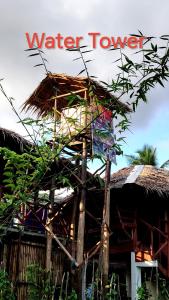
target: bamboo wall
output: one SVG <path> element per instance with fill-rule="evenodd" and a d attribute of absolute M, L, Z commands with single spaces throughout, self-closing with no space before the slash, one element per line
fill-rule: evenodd
<path fill-rule="evenodd" d="M 14 291 L 17 296 L 17 300 L 27 299 L 27 292 L 28 284 L 26 276 L 26 271 L 28 266 L 34 264 L 41 266 L 44 270 L 45 266 L 46 252 L 46 247 L 45 243 L 35 242 L 24 241 L 21 239 L 17 240 L 13 240 L 9 242 L 11 243 L 6 243 L 4 246 L 3 261 L 5 265 L 10 278 L 15 288 Z M 52 267 L 53 279 L 55 284 L 61 284 L 63 273 L 63 267 L 64 257 L 63 252 L 55 247 L 52 253 Z"/>

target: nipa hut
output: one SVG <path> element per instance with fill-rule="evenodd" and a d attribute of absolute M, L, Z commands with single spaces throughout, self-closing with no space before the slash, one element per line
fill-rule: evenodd
<path fill-rule="evenodd" d="M 27 297 L 27 290 L 29 286 L 26 274 L 27 267 L 34 264 L 37 264 L 44 269 L 46 265 L 46 248 L 47 232 L 45 227 L 47 220 L 47 215 L 49 204 L 49 199 L 50 179 L 53 174 L 58 174 L 64 169 L 68 175 L 70 182 L 79 186 L 79 175 L 81 167 L 64 158 L 60 158 L 56 163 L 51 164 L 51 169 L 46 173 L 44 179 L 39 183 L 38 190 L 36 190 L 33 199 L 26 203 L 22 204 L 19 211 L 11 205 L 6 209 L 0 219 L 0 230 L 1 234 L 0 245 L 0 254 L 1 266 L 6 269 L 13 284 L 17 300 L 21 300 Z M 75 234 L 73 226 L 77 221 L 76 210 L 77 207 L 73 205 L 77 200 L 77 194 L 73 190 L 64 196 L 57 195 L 58 189 L 65 187 L 61 183 L 56 180 L 53 185 L 57 191 L 55 194 L 52 215 L 49 217 L 53 220 L 52 232 L 53 236 L 51 257 L 52 265 L 52 273 L 53 279 L 56 285 L 60 285 L 62 281 L 63 272 L 70 270 L 69 261 L 58 243 L 58 239 L 64 249 L 67 248 L 71 255 L 76 251 L 75 240 L 74 242 Z M 34 145 L 14 132 L 1 128 L 0 133 L 0 143 L 1 147 L 5 147 L 21 155 L 26 152 L 33 151 Z M 87 172 L 87 181 L 88 193 L 99 190 L 100 186 L 99 180 Z M 1 191 L 1 201 L 5 202 L 4 191 L 5 187 L 3 181 L 3 174 L 4 166 L 6 162 L 4 157 L 0 156 L 1 168 L 1 175 L 0 179 Z"/>
<path fill-rule="evenodd" d="M 112 175 L 110 184 L 111 194 L 111 228 L 112 234 L 110 244 L 111 244 L 110 253 L 114 266 L 118 263 L 118 269 L 121 265 L 121 270 L 125 270 L 125 274 L 131 274 L 131 277 L 127 279 L 129 287 L 128 291 L 128 295 L 133 300 L 136 298 L 137 290 L 141 286 L 143 279 L 143 269 L 147 275 L 150 281 L 150 273 L 155 272 L 161 272 L 165 277 L 169 277 L 169 207 L 168 203 L 169 199 L 169 171 L 163 169 L 159 169 L 152 166 L 144 166 L 133 166 L 123 169 Z"/>
<path fill-rule="evenodd" d="M 10 130 L 0 127 L 0 147 L 5 147 L 11 150 L 13 150 L 17 153 L 22 153 L 31 146 L 31 143 L 26 139 L 20 135 Z"/>
<path fill-rule="evenodd" d="M 110 271 L 115 272 L 119 275 L 121 285 L 120 292 L 123 298 L 131 297 L 134 300 L 136 296 L 137 290 L 141 283 L 141 274 L 144 270 L 148 278 L 150 273 L 148 270 L 160 271 L 165 277 L 169 277 L 169 209 L 168 205 L 169 195 L 169 171 L 149 166 L 132 166 L 121 170 L 111 176 L 110 189 L 111 189 L 110 202 Z M 3 230 L 1 236 L 1 261 L 9 273 L 12 280 L 16 288 L 17 299 L 20 300 L 26 297 L 28 284 L 26 277 L 26 269 L 28 265 L 37 263 L 45 268 L 46 244 L 46 234 L 45 225 L 47 217 L 48 196 L 44 196 L 48 193 L 49 186 L 45 180 L 41 184 L 40 191 L 35 197 L 20 213 L 15 214 L 14 210 L 7 211 L 5 218 L 1 219 L 1 229 L 3 224 Z M 55 234 L 72 256 L 75 258 L 77 238 L 78 211 L 77 204 L 79 195 L 73 191 L 70 195 L 62 198 L 56 195 L 54 209 L 51 217 L 53 220 L 53 230 L 52 265 L 54 278 L 57 278 L 57 284 L 61 283 L 62 278 L 64 271 L 71 271 L 69 260 L 57 243 L 55 243 Z M 90 276 L 92 268 L 97 268 L 99 261 L 100 237 L 103 203 L 104 188 L 99 184 L 98 180 L 88 173 L 88 180 L 90 183 L 87 188 L 86 203 L 86 213 L 85 242 L 84 251 L 88 258 L 88 274 L 87 281 L 90 281 Z M 6 146 L 12 150 L 16 149 L 20 153 L 30 145 L 26 140 L 10 131 L 3 129 L 3 133 L 1 141 L 1 145 Z M 80 171 L 78 167 L 65 159 L 61 160 L 59 164 L 53 168 L 59 172 L 66 166 L 68 167 L 71 181 L 76 181 L 79 185 L 78 176 Z M 5 133 L 7 132 L 6 145 L 4 141 Z M 56 188 L 61 187 L 56 181 L 55 183 Z M 15 137 L 16 144 L 12 142 Z M 2 156 L 0 161 L 4 162 Z"/>

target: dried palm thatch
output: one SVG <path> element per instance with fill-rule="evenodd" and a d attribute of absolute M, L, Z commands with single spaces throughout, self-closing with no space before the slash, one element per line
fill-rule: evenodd
<path fill-rule="evenodd" d="M 163 169 L 148 165 L 142 166 L 144 165 L 136 165 L 138 166 L 133 166 L 126 168 L 124 168 L 113 174 L 111 178 L 111 189 L 121 188 L 126 185 L 129 184 L 134 184 L 144 188 L 148 191 L 158 192 L 160 194 L 164 194 L 162 193 L 168 194 L 169 192 L 169 171 Z"/>
<path fill-rule="evenodd" d="M 43 179 L 39 184 L 40 188 L 45 190 L 50 188 L 51 182 L 51 178 L 55 175 L 59 174 L 63 176 L 67 175 L 69 182 L 73 185 L 82 184 L 79 176 L 80 172 L 81 166 L 76 166 L 71 160 L 61 157 L 55 162 L 57 163 L 51 163 L 50 169 L 46 173 Z M 0 147 L 5 147 L 19 154 L 21 154 L 26 151 L 29 151 L 30 148 L 34 149 L 34 145 L 30 142 L 18 134 L 12 131 L 0 127 Z M 91 173 L 87 172 L 88 183 L 88 187 L 99 187 L 100 185 L 99 180 L 101 181 L 102 180 L 97 178 L 99 177 L 94 177 Z M 57 188 L 61 188 L 67 186 L 67 184 L 64 184 L 57 179 L 56 178 L 55 186 Z M 0 157 L 1 168 L 0 173 L 2 173 L 4 162 L 5 164 L 3 157 Z M 0 184 L 3 183 L 1 182 L 2 178 L 0 176 Z M 58 176 L 55 177 L 57 178 Z"/>
<path fill-rule="evenodd" d="M 20 153 L 25 152 L 23 151 L 29 148 L 27 147 L 31 147 L 31 143 L 27 140 L 18 134 L 14 132 L 4 128 L 0 127 L 0 147 L 5 147 L 9 149 L 18 153 Z"/>
<path fill-rule="evenodd" d="M 70 93 L 80 95 L 83 99 L 84 95 L 84 90 L 88 88 L 89 84 L 89 79 L 85 77 L 76 77 L 70 76 L 63 74 L 53 74 L 49 73 L 42 81 L 33 93 L 27 100 L 24 104 L 23 109 L 27 111 L 30 109 L 34 112 L 38 113 L 39 116 L 44 116 L 53 111 L 54 103 L 54 98 L 56 95 L 56 90 L 59 97 L 57 103 L 57 110 L 60 111 L 65 107 L 68 107 L 68 101 L 66 95 Z M 95 95 L 101 100 L 104 99 L 108 100 L 107 108 L 113 110 L 118 108 L 126 112 L 131 112 L 130 108 L 125 104 L 116 99 L 116 97 L 106 90 L 101 84 L 94 80 L 90 78 L 90 83 L 93 87 Z M 87 100 L 90 101 L 90 97 L 91 96 L 87 95 Z M 74 100 L 73 105 L 78 104 L 78 98 L 77 100 L 77 104 Z"/>

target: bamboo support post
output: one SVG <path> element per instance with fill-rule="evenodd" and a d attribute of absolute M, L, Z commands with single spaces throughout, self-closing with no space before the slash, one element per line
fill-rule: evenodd
<path fill-rule="evenodd" d="M 87 91 L 87 88 L 82 88 L 84 89 L 80 89 L 76 91 L 74 91 L 64 94 L 52 97 L 50 100 L 57 99 L 65 97 L 72 95 L 75 95 L 81 93 L 79 92 Z"/>
<path fill-rule="evenodd" d="M 51 266 L 52 266 L 51 262 L 52 248 L 52 236 L 47 230 L 47 234 L 46 249 L 46 269 L 47 271 L 51 271 Z M 49 196 L 50 203 L 49 206 L 48 213 L 47 224 L 50 220 L 50 215 L 52 212 L 52 208 L 54 200 L 54 196 L 53 183 L 53 177 L 52 179 L 51 188 Z M 52 223 L 49 224 L 50 231 L 52 231 Z"/>
<path fill-rule="evenodd" d="M 82 150 L 82 166 L 81 175 L 82 185 L 81 196 L 79 206 L 79 219 L 78 223 L 77 244 L 77 257 L 76 255 L 77 262 L 80 267 L 77 274 L 78 286 L 78 297 L 83 300 L 85 299 L 85 295 L 83 291 L 84 287 L 83 269 L 84 266 L 82 265 L 84 260 L 84 244 L 85 224 L 85 213 L 86 193 L 86 182 L 87 162 L 87 146 L 86 137 L 83 137 Z M 87 106 L 85 110 L 84 123 L 84 128 L 86 128 L 87 122 Z M 86 91 L 85 92 L 85 99 L 87 98 Z"/>
<path fill-rule="evenodd" d="M 76 221 L 75 223 L 77 210 L 78 195 L 77 194 L 74 200 L 73 207 L 71 222 L 70 227 L 70 232 L 71 246 L 72 256 L 75 257 L 76 257 L 76 250 L 75 235 L 75 227 Z"/>
<path fill-rule="evenodd" d="M 45 227 L 46 231 L 50 234 L 51 238 L 52 238 L 56 241 L 59 246 L 71 261 L 73 263 L 74 263 L 75 266 L 78 267 L 78 263 L 76 261 L 63 245 L 60 241 L 56 235 L 57 234 L 55 234 L 51 231 L 50 227 L 46 225 Z"/>
<path fill-rule="evenodd" d="M 55 192 L 55 181 L 54 177 L 52 177 L 51 182 L 50 192 L 49 197 L 49 201 L 50 201 L 48 213 L 47 223 L 47 225 L 50 221 L 50 223 L 49 228 L 51 232 L 52 230 L 52 221 L 51 223 L 50 220 L 50 216 L 52 212 L 53 208 Z M 52 266 L 51 262 L 52 250 L 52 236 L 48 231 L 47 234 L 46 251 L 46 269 L 47 271 L 51 271 L 51 266 Z M 55 99 L 54 106 L 54 120 L 53 137 L 53 143 L 52 148 L 53 152 L 55 148 L 56 136 L 56 127 L 57 117 L 56 113 L 57 109 L 57 99 Z M 57 95 L 57 89 L 56 91 L 56 97 Z"/>
<path fill-rule="evenodd" d="M 108 282 L 109 266 L 109 239 L 110 231 L 109 233 L 110 217 L 110 184 L 109 186 L 110 181 L 110 177 L 111 163 L 109 159 L 107 159 L 106 166 L 105 186 L 104 202 L 103 211 L 103 217 L 101 235 L 101 254 L 102 278 L 102 294 L 103 298 L 101 299 L 104 299 L 106 292 L 106 288 L 105 288 Z"/>
<path fill-rule="evenodd" d="M 82 264 L 83 260 L 84 250 L 84 240 L 85 222 L 85 211 L 86 193 L 86 178 L 87 160 L 87 146 L 86 139 L 84 136 L 83 140 L 82 147 L 82 172 L 81 176 L 82 184 L 81 197 L 79 207 L 79 219 L 78 228 L 77 247 L 77 261 L 79 265 Z M 85 109 L 84 126 L 85 127 L 86 127 L 87 119 L 86 111 Z M 86 90 L 85 92 L 85 100 L 86 98 Z"/>

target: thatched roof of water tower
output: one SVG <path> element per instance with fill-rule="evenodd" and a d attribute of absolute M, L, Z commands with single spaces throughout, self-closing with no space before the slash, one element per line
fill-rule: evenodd
<path fill-rule="evenodd" d="M 23 107 L 23 110 L 36 112 L 40 116 L 44 116 L 53 111 L 54 103 L 54 97 L 56 97 L 56 89 L 57 91 L 57 96 L 59 96 L 57 103 L 57 110 L 60 111 L 65 107 L 68 107 L 68 102 L 66 94 L 70 93 L 79 95 L 84 99 L 84 89 L 87 89 L 89 86 L 89 79 L 86 77 L 74 77 L 69 75 L 63 74 L 55 74 L 49 73 L 40 83 L 39 85 L 32 94 L 26 101 Z M 94 89 L 94 93 L 100 100 L 104 99 L 108 100 L 106 107 L 112 110 L 119 109 L 125 112 L 131 112 L 130 108 L 125 104 L 120 101 L 105 88 L 104 88 L 102 84 L 90 78 L 90 83 Z M 90 96 L 87 94 L 87 100 L 90 101 Z M 77 103 L 73 102 L 73 106 L 79 103 L 77 98 Z"/>

